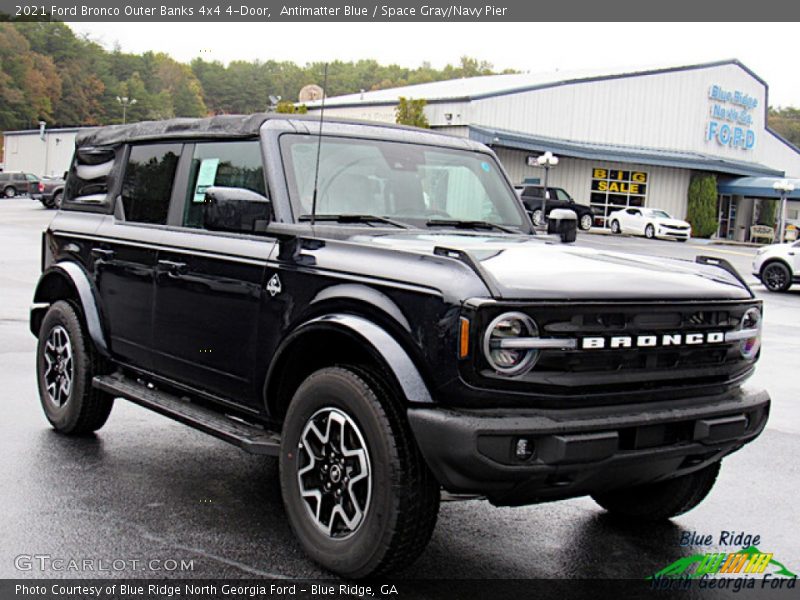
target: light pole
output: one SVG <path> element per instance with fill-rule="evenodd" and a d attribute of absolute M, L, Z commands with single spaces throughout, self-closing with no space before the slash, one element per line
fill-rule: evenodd
<path fill-rule="evenodd" d="M 537 225 L 542 228 L 546 228 L 546 201 L 549 197 L 548 184 L 548 177 L 550 168 L 557 165 L 559 158 L 549 151 L 547 151 L 536 159 L 537 164 L 545 169 L 543 188 L 541 212 L 541 222 Z"/>
<path fill-rule="evenodd" d="M 127 107 L 136 104 L 137 100 L 134 98 L 130 98 L 126 96 L 121 97 L 117 96 L 116 98 L 117 102 L 121 104 L 123 109 L 123 124 L 127 123 L 126 122 L 126 117 Z"/>
<path fill-rule="evenodd" d="M 792 182 L 785 180 L 778 180 L 773 185 L 773 189 L 780 193 L 779 221 L 778 230 L 777 243 L 783 243 L 784 237 L 786 199 L 788 194 L 794 191 L 795 187 Z"/>

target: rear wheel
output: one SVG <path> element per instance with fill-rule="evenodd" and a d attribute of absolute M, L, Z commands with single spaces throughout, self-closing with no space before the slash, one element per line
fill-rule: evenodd
<path fill-rule="evenodd" d="M 541 209 L 535 209 L 531 215 L 532 221 L 535 226 L 541 226 L 543 223 L 543 214 Z"/>
<path fill-rule="evenodd" d="M 620 489 L 609 492 L 591 495 L 595 501 L 613 515 L 644 521 L 649 521 L 669 519 L 689 511 L 702 502 L 712 489 L 720 469 L 720 460 L 698 471 L 661 482 Z"/>
<path fill-rule="evenodd" d="M 621 228 L 619 223 L 617 220 L 613 220 L 611 224 L 611 230 L 613 234 L 620 234 L 621 232 Z"/>
<path fill-rule="evenodd" d="M 593 220 L 592 215 L 586 214 L 581 217 L 579 222 L 581 231 L 582 230 L 586 231 L 592 228 Z"/>
<path fill-rule="evenodd" d="M 37 377 L 41 404 L 48 420 L 57 431 L 67 434 L 83 434 L 99 430 L 107 420 L 113 405 L 113 397 L 92 388 L 92 380 L 95 375 L 103 371 L 101 358 L 97 354 L 74 308 L 67 301 L 58 301 L 51 306 L 43 319 L 39 334 L 37 350 Z"/>
<path fill-rule="evenodd" d="M 53 207 L 58 210 L 61 208 L 63 197 L 63 192 L 59 191 L 54 194 L 53 199 Z"/>
<path fill-rule="evenodd" d="M 783 292 L 789 289 L 791 285 L 791 273 L 789 269 L 784 263 L 777 261 L 772 261 L 763 266 L 761 272 L 761 281 L 769 291 L 776 292 Z"/>
<path fill-rule="evenodd" d="M 386 573 L 411 563 L 424 549 L 434 529 L 439 505 L 439 487 L 420 454 L 403 413 L 385 384 L 377 377 L 356 369 L 333 367 L 316 371 L 298 389 L 288 409 L 282 433 L 280 476 L 283 499 L 292 529 L 309 556 L 326 568 L 343 576 L 356 578 Z"/>
<path fill-rule="evenodd" d="M 9 186 L 5 188 L 3 192 L 6 198 L 14 198 L 17 194 L 16 190 L 13 186 Z"/>
<path fill-rule="evenodd" d="M 653 239 L 655 236 L 655 230 L 653 225 L 652 224 L 648 224 L 645 229 L 645 237 L 648 239 Z"/>

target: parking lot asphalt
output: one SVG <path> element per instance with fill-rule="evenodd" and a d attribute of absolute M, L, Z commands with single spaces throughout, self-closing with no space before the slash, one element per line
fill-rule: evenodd
<path fill-rule="evenodd" d="M 28 330 L 27 311 L 39 272 L 40 234 L 53 214 L 34 201 L 17 199 L 0 201 L 0 437 L 0 577 L 250 577 L 322 577 L 329 576 L 304 556 L 286 521 L 278 487 L 277 464 L 273 459 L 249 456 L 228 445 L 119 399 L 108 423 L 97 435 L 71 439 L 52 432 L 40 410 L 34 375 L 35 340 Z M 643 578 L 681 557 L 707 549 L 679 545 L 683 531 L 719 536 L 722 531 L 744 532 L 761 536 L 760 548 L 797 572 L 800 567 L 800 541 L 797 536 L 796 494 L 800 484 L 796 455 L 800 438 L 800 413 L 797 408 L 800 290 L 779 296 L 754 288 L 765 304 L 764 351 L 754 384 L 769 388 L 774 401 L 770 424 L 761 438 L 725 461 L 715 490 L 697 509 L 668 523 L 650 526 L 626 526 L 609 518 L 587 498 L 520 508 L 495 508 L 484 501 L 444 503 L 431 544 L 415 564 L 397 575 L 396 580 L 452 578 Z M 752 250 L 581 234 L 578 245 L 686 258 L 700 252 L 730 258 L 739 269 L 749 262 Z M 166 572 L 156 566 L 97 572 L 39 570 L 20 571 L 17 556 L 34 554 L 77 559 L 190 560 L 193 569 Z"/>

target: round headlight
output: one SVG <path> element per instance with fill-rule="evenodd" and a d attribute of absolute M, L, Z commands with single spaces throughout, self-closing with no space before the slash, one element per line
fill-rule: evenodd
<path fill-rule="evenodd" d="M 752 307 L 745 312 L 740 323 L 740 330 L 748 330 L 756 332 L 753 336 L 743 339 L 739 345 L 740 352 L 744 358 L 750 360 L 755 358 L 760 348 L 761 340 L 761 325 L 762 315 L 758 308 Z"/>
<path fill-rule="evenodd" d="M 513 340 L 525 338 L 538 337 L 538 328 L 534 320 L 524 313 L 511 312 L 500 315 L 492 321 L 486 331 L 484 338 L 484 351 L 487 361 L 498 373 L 511 376 L 520 374 L 530 369 L 538 357 L 538 350 L 527 348 L 514 347 Z"/>

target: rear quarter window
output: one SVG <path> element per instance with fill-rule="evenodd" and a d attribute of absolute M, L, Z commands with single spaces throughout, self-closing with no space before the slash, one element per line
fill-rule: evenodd
<path fill-rule="evenodd" d="M 70 210 L 83 210 L 95 212 L 107 212 L 113 207 L 112 196 L 115 192 L 124 153 L 122 145 L 116 147 L 78 147 L 73 157 L 73 161 L 67 176 L 64 193 L 63 208 Z"/>

